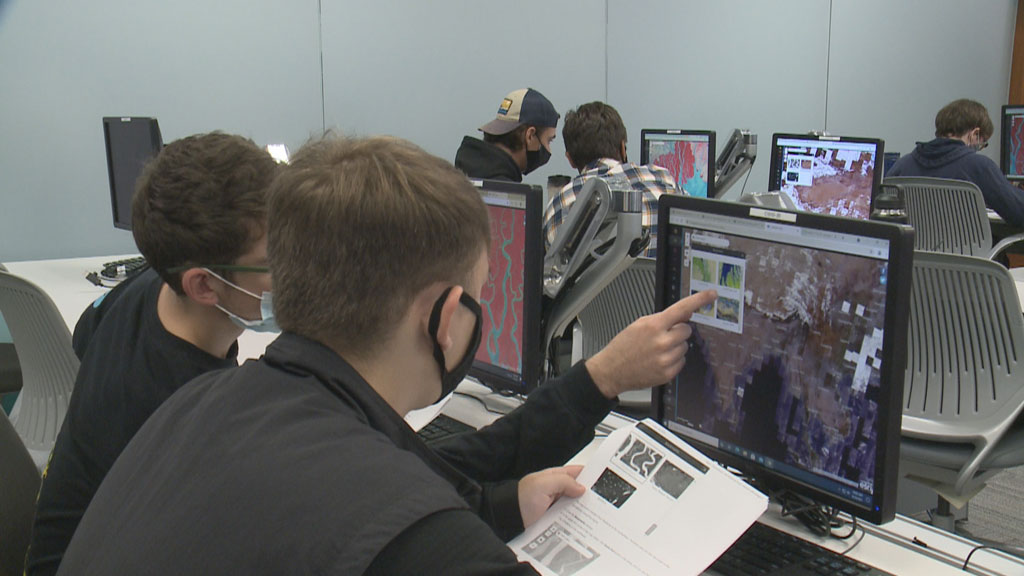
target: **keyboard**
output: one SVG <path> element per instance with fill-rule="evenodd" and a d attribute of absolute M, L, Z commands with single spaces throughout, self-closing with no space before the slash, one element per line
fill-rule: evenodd
<path fill-rule="evenodd" d="M 765 575 L 809 576 L 814 575 L 869 576 L 891 575 L 838 553 L 766 525 L 756 522 L 710 567 L 713 572 L 724 576 Z"/>
<path fill-rule="evenodd" d="M 476 430 L 476 428 L 470 425 L 450 417 L 444 414 L 440 414 L 417 432 L 421 439 L 428 443 L 436 442 L 442 439 Z"/>
<path fill-rule="evenodd" d="M 141 269 L 148 265 L 144 257 L 140 256 L 105 263 L 100 271 L 100 275 L 108 279 L 123 279 L 130 276 Z"/>

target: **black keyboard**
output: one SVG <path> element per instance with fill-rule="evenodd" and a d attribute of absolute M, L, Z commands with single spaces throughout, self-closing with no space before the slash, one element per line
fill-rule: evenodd
<path fill-rule="evenodd" d="M 435 442 L 448 437 L 473 431 L 477 428 L 443 414 L 440 414 L 417 432 L 421 439 L 428 443 Z"/>
<path fill-rule="evenodd" d="M 727 576 L 782 574 L 789 576 L 833 575 L 852 576 L 877 576 L 890 574 L 766 525 L 756 522 L 710 567 L 715 573 Z"/>
<path fill-rule="evenodd" d="M 148 265 L 144 257 L 139 256 L 105 263 L 99 273 L 104 277 L 110 279 L 122 279 L 130 276 Z"/>

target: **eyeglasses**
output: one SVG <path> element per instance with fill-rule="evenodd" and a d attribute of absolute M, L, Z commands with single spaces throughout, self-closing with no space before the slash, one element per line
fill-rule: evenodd
<path fill-rule="evenodd" d="M 270 269 L 266 266 L 257 266 L 231 265 L 227 264 L 225 265 L 194 265 L 180 266 L 168 269 L 168 273 L 178 273 L 193 268 L 204 268 L 223 271 L 236 272 L 269 273 Z"/>

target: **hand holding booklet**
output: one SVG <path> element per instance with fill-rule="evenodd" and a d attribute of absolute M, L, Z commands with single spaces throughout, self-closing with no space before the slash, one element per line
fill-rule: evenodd
<path fill-rule="evenodd" d="M 521 560 L 529 562 L 540 574 L 560 576 L 609 574 L 668 575 L 698 575 L 715 561 L 767 508 L 768 498 L 650 419 L 614 431 L 601 445 L 577 479 L 589 489 L 578 499 L 563 498 L 509 545 Z"/>

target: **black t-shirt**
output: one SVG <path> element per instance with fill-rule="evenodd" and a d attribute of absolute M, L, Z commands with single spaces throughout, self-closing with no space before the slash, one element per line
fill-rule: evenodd
<path fill-rule="evenodd" d="M 188 381 L 205 372 L 237 365 L 237 345 L 233 346 L 226 359 L 218 358 L 171 334 L 164 328 L 157 315 L 157 301 L 163 282 L 153 271 L 146 271 L 126 282 L 87 309 L 76 326 L 74 341 L 82 360 L 66 417 L 58 436 L 42 483 L 26 568 L 29 575 L 54 574 L 81 518 L 100 484 L 118 456 L 147 418 L 174 392 Z"/>

